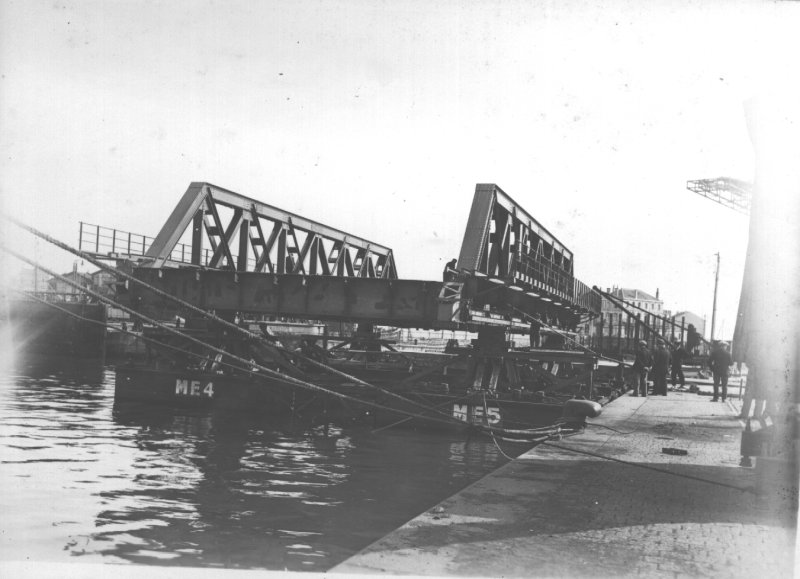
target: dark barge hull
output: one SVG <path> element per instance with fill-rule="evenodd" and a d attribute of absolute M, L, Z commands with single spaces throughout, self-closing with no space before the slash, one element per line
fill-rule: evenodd
<path fill-rule="evenodd" d="M 9 301 L 9 320 L 12 330 L 12 339 L 15 350 L 24 354 L 47 355 L 59 355 L 80 358 L 100 358 L 104 357 L 106 326 L 106 310 L 104 305 L 98 304 L 67 302 L 54 302 L 59 309 L 42 302 L 33 300 L 20 299 Z"/>
<path fill-rule="evenodd" d="M 554 424 L 562 414 L 562 405 L 498 398 L 475 393 L 470 395 L 417 391 L 402 392 L 404 396 L 432 410 L 426 411 L 418 405 L 358 386 L 320 383 L 326 388 L 377 404 L 380 408 L 285 384 L 268 377 L 240 377 L 195 370 L 160 369 L 140 366 L 119 366 L 116 370 L 115 397 L 118 402 L 136 402 L 199 410 L 238 409 L 259 414 L 289 416 L 293 415 L 324 416 L 332 420 L 357 420 L 377 427 L 392 424 L 408 418 L 408 412 L 438 419 L 434 421 L 416 418 L 406 421 L 410 425 L 462 429 L 470 426 L 487 424 L 499 428 L 517 429 Z"/>
<path fill-rule="evenodd" d="M 115 389 L 115 400 L 121 402 L 137 402 L 203 410 L 223 408 L 246 409 L 265 414 L 289 414 L 327 397 L 277 381 L 269 377 L 238 377 L 197 370 L 164 369 L 136 366 L 118 366 L 116 370 Z"/>

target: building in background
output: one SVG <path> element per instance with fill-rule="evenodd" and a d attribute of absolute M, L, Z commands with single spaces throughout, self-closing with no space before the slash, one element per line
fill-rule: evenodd
<path fill-rule="evenodd" d="M 109 297 L 113 297 L 116 292 L 116 277 L 110 272 L 101 269 L 91 273 L 92 285 L 92 289 L 102 295 Z"/>
<path fill-rule="evenodd" d="M 48 291 L 65 297 L 65 299 L 76 298 L 82 293 L 79 289 L 55 277 L 48 280 Z M 83 287 L 91 288 L 93 284 L 91 275 L 74 270 L 61 276 Z"/>
<path fill-rule="evenodd" d="M 628 304 L 627 309 L 634 314 L 639 314 L 643 322 L 648 315 L 664 316 L 663 302 L 660 298 L 660 293 L 657 288 L 655 297 L 640 289 L 622 288 L 609 288 L 606 292 Z M 608 299 L 603 298 L 601 309 L 604 327 L 606 328 L 605 334 L 611 336 L 631 337 L 635 329 L 635 322 L 628 323 L 628 314 Z"/>

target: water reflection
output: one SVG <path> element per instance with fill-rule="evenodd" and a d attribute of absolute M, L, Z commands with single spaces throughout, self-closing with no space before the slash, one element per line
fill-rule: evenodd
<path fill-rule="evenodd" d="M 26 557 L 48 560 L 76 557 L 139 563 L 324 571 L 505 461 L 491 442 L 391 429 L 376 434 L 351 424 L 312 425 L 288 419 L 282 422 L 229 413 L 191 414 L 149 406 L 113 406 L 113 371 L 109 368 L 66 368 L 46 365 L 9 368 L 0 376 L 0 481 L 5 491 L 0 502 L 10 540 L 2 544 L 1 558 L 8 559 Z"/>

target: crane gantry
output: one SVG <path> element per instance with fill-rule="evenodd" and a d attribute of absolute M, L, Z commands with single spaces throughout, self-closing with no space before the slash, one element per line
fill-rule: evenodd
<path fill-rule="evenodd" d="M 720 177 L 712 179 L 692 180 L 687 181 L 687 189 L 732 209 L 744 214 L 749 214 L 752 194 L 752 185 L 747 182 L 732 178 L 726 177 Z"/>

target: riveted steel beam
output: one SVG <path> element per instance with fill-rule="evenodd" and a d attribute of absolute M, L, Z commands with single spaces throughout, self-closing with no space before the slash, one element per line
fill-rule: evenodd
<path fill-rule="evenodd" d="M 137 268 L 133 274 L 142 281 L 185 301 L 218 313 L 233 312 L 324 320 L 341 320 L 406 327 L 455 329 L 460 326 L 447 316 L 440 316 L 439 295 L 443 282 L 414 280 L 391 280 L 371 278 L 349 278 L 316 275 L 278 274 L 216 270 L 197 270 L 185 268 Z M 139 310 L 163 316 L 176 308 L 174 303 L 135 283 L 124 297 Z"/>

